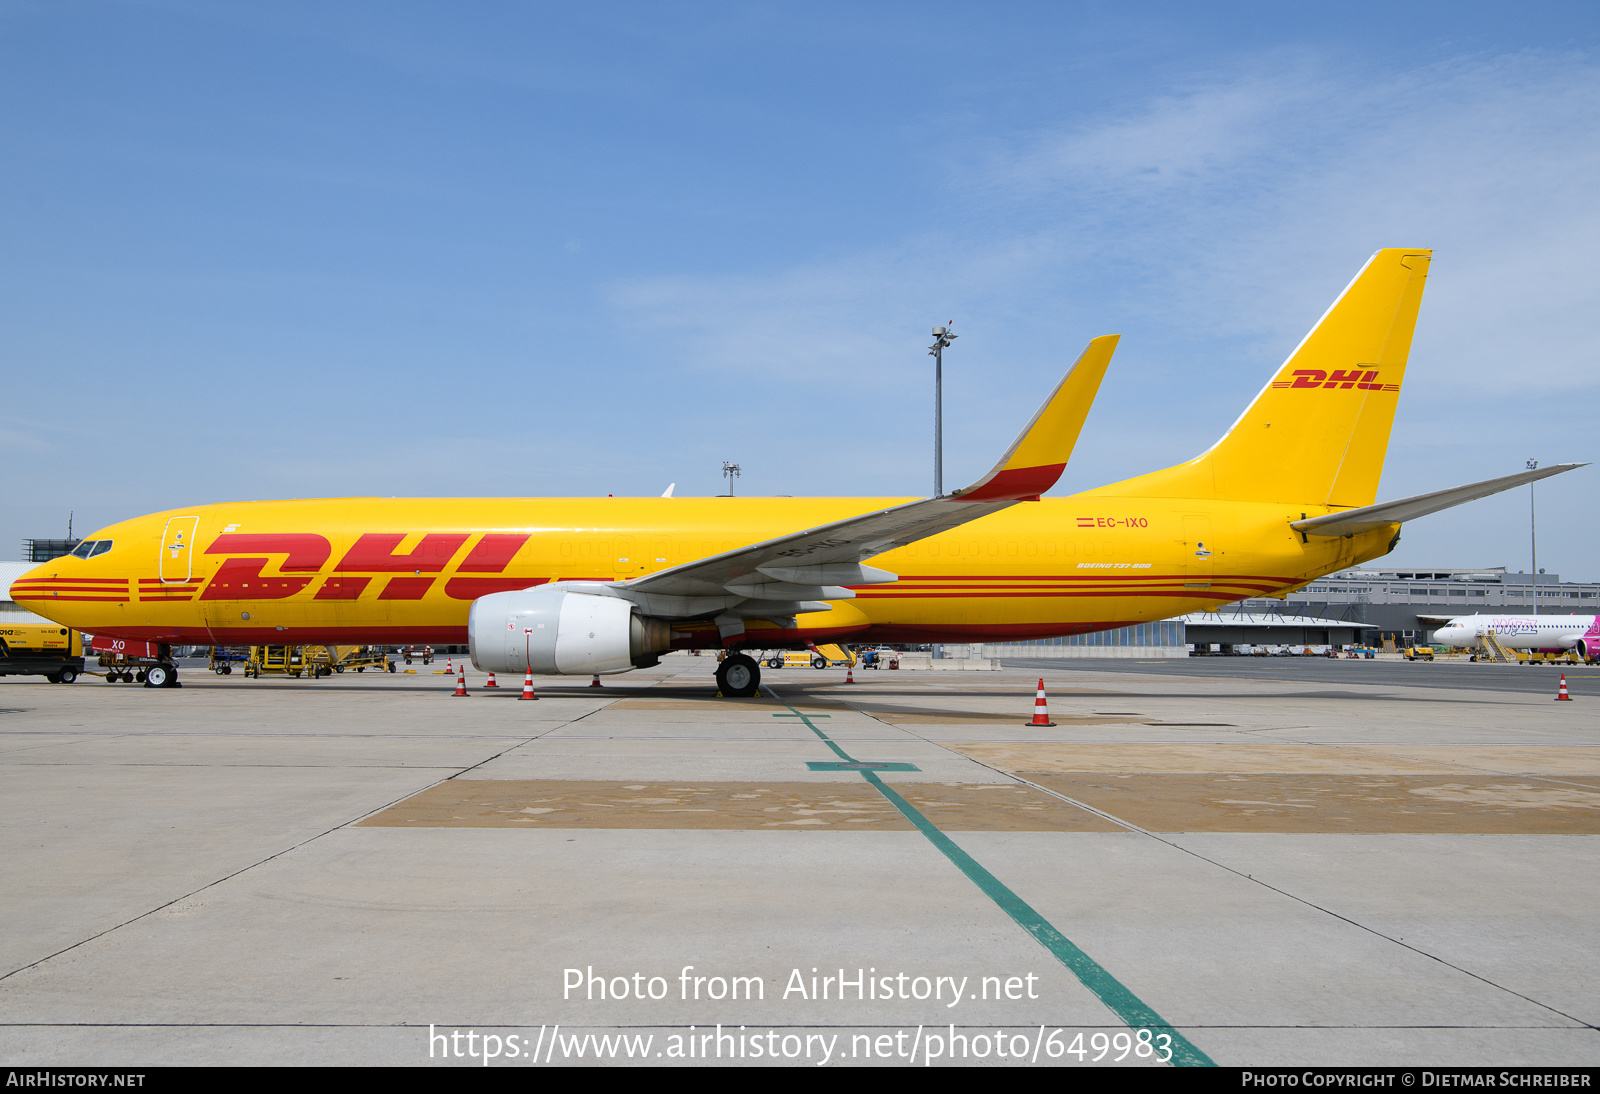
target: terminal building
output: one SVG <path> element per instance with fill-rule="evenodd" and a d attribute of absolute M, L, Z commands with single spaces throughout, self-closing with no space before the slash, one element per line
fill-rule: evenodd
<path fill-rule="evenodd" d="M 1191 644 L 1261 645 L 1380 645 L 1390 637 L 1397 646 L 1426 645 L 1448 618 L 1482 613 L 1515 615 L 1540 614 L 1600 614 L 1600 582 L 1563 582 L 1558 574 L 1515 572 L 1499 567 L 1411 568 L 1355 567 L 1334 573 L 1283 599 L 1253 598 L 1227 605 L 1215 613 L 1196 613 L 1170 620 L 1044 642 L 989 644 L 962 655 L 998 658 L 1115 657 L 1152 658 L 1188 656 Z"/>
<path fill-rule="evenodd" d="M 1504 567 L 1408 569 L 1402 568 L 1355 567 L 1318 580 L 1280 603 L 1283 611 L 1347 621 L 1359 627 L 1358 642 L 1377 643 L 1386 635 L 1394 635 L 1398 644 L 1426 644 L 1449 617 L 1477 614 L 1527 615 L 1535 612 L 1541 615 L 1600 613 L 1600 582 L 1563 582 L 1558 574 L 1511 572 Z M 1263 611 L 1278 601 L 1252 599 L 1241 603 L 1245 611 Z"/>

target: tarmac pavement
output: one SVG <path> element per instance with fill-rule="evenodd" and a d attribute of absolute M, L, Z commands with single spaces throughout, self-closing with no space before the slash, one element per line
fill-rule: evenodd
<path fill-rule="evenodd" d="M 678 655 L 594 689 L 574 678 L 536 678 L 540 701 L 520 702 L 520 680 L 453 698 L 454 678 L 420 672 L 258 680 L 183 670 L 183 689 L 0 679 L 0 815 L 7 853 L 0 861 L 0 1059 L 9 1065 L 718 1063 L 1040 1065 L 1202 1063 L 1232 1064 L 1594 1064 L 1600 1057 L 1600 869 L 1600 700 L 1483 684 L 1550 671 L 1475 665 L 1438 687 L 1440 665 L 1333 662 L 1297 673 L 1230 657 L 1148 665 L 1087 661 L 982 673 L 922 673 L 765 670 L 761 699 L 717 699 L 710 659 Z M 1029 726 L 1041 671 L 1056 727 Z"/>

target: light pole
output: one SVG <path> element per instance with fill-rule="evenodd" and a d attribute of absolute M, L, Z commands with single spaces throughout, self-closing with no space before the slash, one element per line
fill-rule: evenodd
<path fill-rule="evenodd" d="M 1538 612 L 1538 598 L 1537 578 L 1538 574 L 1537 559 L 1534 484 L 1530 481 L 1530 540 L 1532 559 L 1532 614 L 1536 616 Z M 1538 461 L 1530 458 L 1526 463 L 1527 470 L 1535 470 L 1538 466 Z"/>
<path fill-rule="evenodd" d="M 722 475 L 728 479 L 729 483 L 729 497 L 734 496 L 734 480 L 741 475 L 742 468 L 738 465 L 724 460 L 722 467 Z"/>
<path fill-rule="evenodd" d="M 948 326 L 936 326 L 931 330 L 935 340 L 928 353 L 936 358 L 934 412 L 934 496 L 943 496 L 942 483 L 942 350 L 949 347 L 953 340 L 960 336 L 949 332 Z"/>

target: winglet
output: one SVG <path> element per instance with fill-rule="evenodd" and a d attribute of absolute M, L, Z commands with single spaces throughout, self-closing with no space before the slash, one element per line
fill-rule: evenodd
<path fill-rule="evenodd" d="M 1042 493 L 1054 486 L 1067 464 L 1120 337 L 1113 335 L 1092 339 L 1085 350 L 992 471 L 972 485 L 948 495 L 950 501 L 1038 500 Z"/>

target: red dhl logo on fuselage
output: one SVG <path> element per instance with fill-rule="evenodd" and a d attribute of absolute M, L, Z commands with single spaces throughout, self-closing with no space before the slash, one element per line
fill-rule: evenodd
<path fill-rule="evenodd" d="M 1293 371 L 1294 380 L 1277 380 L 1272 383 L 1272 388 L 1321 389 L 1343 389 L 1399 391 L 1399 384 L 1385 384 L 1377 381 L 1378 369 L 1366 370 L 1358 368 L 1347 370 L 1334 370 L 1298 369 Z"/>
<path fill-rule="evenodd" d="M 228 555 L 201 594 L 199 600 L 254 600 L 285 599 L 307 588 L 323 569 L 333 553 L 329 539 L 314 533 L 227 534 L 218 536 L 204 553 Z M 383 581 L 377 600 L 421 600 L 434 585 L 435 577 L 448 567 L 473 533 L 426 533 L 410 552 L 395 553 L 409 533 L 363 533 L 334 568 L 336 572 L 315 591 L 314 600 L 357 600 L 378 577 L 357 575 L 410 574 Z M 531 535 L 513 533 L 484 533 L 455 571 L 459 574 L 500 574 Z M 516 578 L 450 577 L 445 584 L 446 596 L 470 601 L 488 593 L 541 585 L 543 578 Z M 262 575 L 271 555 L 285 555 L 277 575 Z"/>

